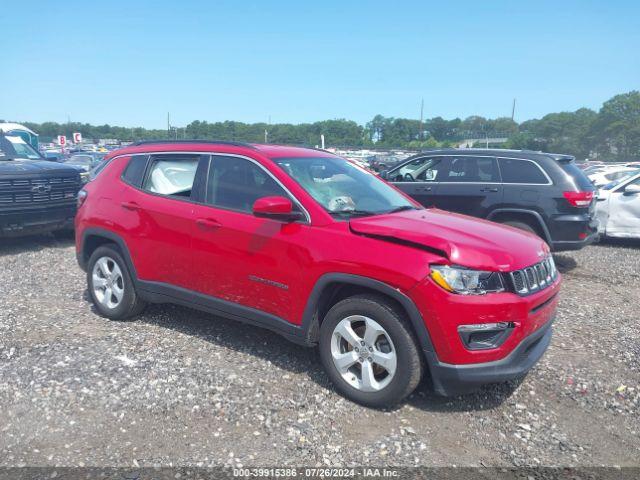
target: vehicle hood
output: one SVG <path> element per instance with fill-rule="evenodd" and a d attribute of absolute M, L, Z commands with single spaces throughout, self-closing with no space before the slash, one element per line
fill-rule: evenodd
<path fill-rule="evenodd" d="M 422 209 L 391 214 L 351 219 L 350 229 L 356 234 L 373 237 L 392 242 L 411 245 L 428 250 L 446 257 L 453 264 L 484 270 L 511 271 L 538 263 L 549 251 L 547 244 L 537 236 L 511 227 L 463 215 L 447 212 L 437 209 Z"/>
<path fill-rule="evenodd" d="M 65 165 L 73 168 L 81 172 L 89 172 L 91 168 L 91 167 L 84 164 L 68 162 L 65 162 Z"/>
<path fill-rule="evenodd" d="M 55 162 L 43 160 L 35 160 L 17 159 L 15 160 L 4 160 L 0 161 L 0 175 L 18 175 L 27 174 L 50 173 L 64 173 L 68 174 L 73 173 L 78 173 L 77 169 Z"/>

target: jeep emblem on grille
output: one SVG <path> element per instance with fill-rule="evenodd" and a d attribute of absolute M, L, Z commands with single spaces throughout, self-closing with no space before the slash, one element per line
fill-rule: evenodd
<path fill-rule="evenodd" d="M 52 190 L 50 185 L 44 185 L 40 184 L 42 185 L 36 185 L 31 188 L 31 192 L 33 193 L 42 194 L 48 193 Z"/>

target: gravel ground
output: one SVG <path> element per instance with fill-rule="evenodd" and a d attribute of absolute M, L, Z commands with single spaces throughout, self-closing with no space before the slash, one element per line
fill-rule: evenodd
<path fill-rule="evenodd" d="M 449 399 L 433 396 L 426 381 L 403 405 L 389 411 L 369 410 L 345 400 L 334 392 L 322 370 L 314 350 L 296 346 L 269 332 L 180 307 L 152 305 L 137 322 L 111 322 L 96 315 L 87 300 L 84 274 L 77 268 L 71 239 L 38 237 L 1 242 L 0 256 L 0 466 L 216 466 L 417 465 L 438 466 L 603 465 L 640 466 L 640 242 L 603 244 L 555 256 L 565 280 L 552 346 L 523 382 L 488 387 L 476 394 Z"/>

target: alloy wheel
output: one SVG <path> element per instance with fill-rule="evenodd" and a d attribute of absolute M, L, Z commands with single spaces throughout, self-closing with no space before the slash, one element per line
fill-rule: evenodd
<path fill-rule="evenodd" d="M 358 390 L 365 392 L 375 392 L 384 389 L 391 381 L 396 373 L 397 363 L 397 356 L 395 348 L 389 335 L 381 325 L 371 318 L 360 315 L 351 315 L 341 320 L 334 329 L 331 341 L 331 352 L 333 363 L 344 380 L 350 385 Z"/>
<path fill-rule="evenodd" d="M 102 256 L 95 263 L 92 272 L 92 284 L 94 296 L 100 304 L 109 309 L 116 309 L 120 304 L 124 295 L 124 279 L 120 268 L 113 258 L 106 256 Z"/>

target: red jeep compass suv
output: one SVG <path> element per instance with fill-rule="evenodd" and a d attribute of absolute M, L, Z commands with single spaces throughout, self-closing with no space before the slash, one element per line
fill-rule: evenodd
<path fill-rule="evenodd" d="M 225 142 L 143 142 L 112 153 L 97 177 L 79 192 L 76 222 L 77 261 L 87 273 L 88 290 L 98 312 L 111 319 L 128 319 L 142 312 L 145 303 L 177 303 L 270 329 L 306 346 L 318 345 L 321 361 L 337 389 L 347 397 L 368 406 L 385 406 L 399 401 L 413 391 L 426 371 L 437 393 L 447 395 L 463 393 L 486 383 L 501 382 L 526 373 L 543 354 L 551 339 L 551 324 L 557 307 L 560 278 L 546 244 L 538 237 L 518 229 L 435 209 L 427 209 L 374 175 L 325 151 L 270 145 L 253 145 Z"/>

